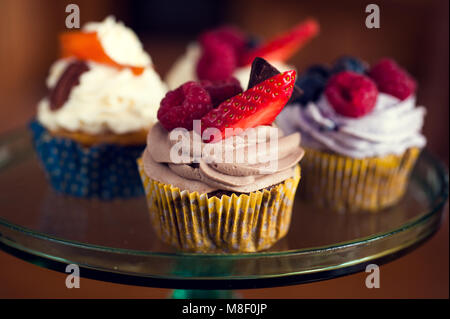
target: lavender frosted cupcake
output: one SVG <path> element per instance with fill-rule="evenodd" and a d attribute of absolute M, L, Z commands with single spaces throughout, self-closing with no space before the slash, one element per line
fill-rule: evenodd
<path fill-rule="evenodd" d="M 385 58 L 369 69 L 367 64 L 354 58 L 345 57 L 339 60 L 331 70 L 321 66 L 315 66 L 306 71 L 300 78 L 300 85 L 307 93 L 303 100 L 286 107 L 276 120 L 286 133 L 301 132 L 306 153 L 303 166 L 303 182 L 302 193 L 305 199 L 338 211 L 377 211 L 395 204 L 404 195 L 408 182 L 410 173 L 421 150 L 426 145 L 426 138 L 421 134 L 425 113 L 424 107 L 416 106 L 415 96 L 416 82 L 392 60 Z"/>

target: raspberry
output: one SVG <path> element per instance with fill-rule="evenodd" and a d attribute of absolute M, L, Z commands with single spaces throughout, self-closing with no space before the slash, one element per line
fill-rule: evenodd
<path fill-rule="evenodd" d="M 232 27 L 223 27 L 203 33 L 200 37 L 199 41 L 202 47 L 202 54 L 197 65 L 197 74 L 199 79 L 204 80 L 225 80 L 230 77 L 237 66 L 237 62 L 247 49 L 246 45 L 247 41 L 246 37 L 238 30 Z"/>
<path fill-rule="evenodd" d="M 246 50 L 247 46 L 247 42 L 248 40 L 246 36 L 240 31 L 236 28 L 231 26 L 225 26 L 214 30 L 209 32 L 222 41 L 226 43 L 233 47 L 237 59 L 239 59 L 241 54 Z"/>
<path fill-rule="evenodd" d="M 222 41 L 212 33 L 203 34 L 201 41 L 202 49 L 202 54 L 197 65 L 197 75 L 200 80 L 209 80 L 214 81 L 227 79 L 231 76 L 237 65 L 236 55 L 233 47 L 229 44 Z"/>
<path fill-rule="evenodd" d="M 240 82 L 236 78 L 232 77 L 226 80 L 212 81 L 204 80 L 199 83 L 210 95 L 213 107 L 217 107 L 221 103 L 227 99 L 236 95 L 243 91 L 241 87 Z"/>
<path fill-rule="evenodd" d="M 369 78 L 363 75 L 349 71 L 343 71 L 331 77 L 325 89 L 325 94 L 329 102 L 337 113 L 347 117 L 353 117 L 357 118 L 365 115 L 372 111 L 377 100 L 378 90 L 374 82 Z"/>
<path fill-rule="evenodd" d="M 168 92 L 161 102 L 157 117 L 164 128 L 169 131 L 178 127 L 182 127 L 188 130 L 193 130 L 193 120 L 200 119 L 212 109 L 211 99 L 207 91 L 198 83 L 192 81 L 184 84 L 175 90 Z"/>
<path fill-rule="evenodd" d="M 368 74 L 376 83 L 380 91 L 395 96 L 401 100 L 405 99 L 415 92 L 417 85 L 414 79 L 392 59 L 385 58 L 381 60 L 369 70 Z"/>

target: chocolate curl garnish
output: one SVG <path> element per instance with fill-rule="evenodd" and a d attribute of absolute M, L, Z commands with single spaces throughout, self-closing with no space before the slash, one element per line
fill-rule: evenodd
<path fill-rule="evenodd" d="M 248 89 L 249 89 L 262 82 L 276 75 L 282 73 L 264 59 L 256 56 L 252 63 L 250 77 L 248 85 Z M 294 89 L 292 94 L 288 102 L 288 104 L 297 99 L 304 93 L 297 85 L 294 85 Z"/>

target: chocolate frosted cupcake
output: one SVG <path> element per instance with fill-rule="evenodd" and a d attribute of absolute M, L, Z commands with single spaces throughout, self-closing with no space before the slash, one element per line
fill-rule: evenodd
<path fill-rule="evenodd" d="M 221 82 L 215 87 L 210 81 L 206 87 L 194 82 L 188 82 L 176 90 L 168 93 L 162 101 L 158 116 L 160 123 L 155 124 L 148 136 L 147 147 L 138 163 L 147 196 L 151 219 L 156 232 L 162 240 L 182 250 L 201 252 L 219 251 L 226 252 L 251 252 L 267 249 L 287 233 L 291 217 L 294 196 L 300 177 L 300 168 L 298 164 L 304 153 L 300 145 L 300 133 L 284 136 L 278 128 L 270 125 L 292 95 L 295 71 L 290 71 L 268 78 L 252 88 L 233 96 L 225 96 L 223 101 L 214 109 L 212 102 L 216 94 L 233 91 Z M 199 120 L 198 124 L 192 124 L 192 120 Z"/>
<path fill-rule="evenodd" d="M 141 195 L 143 191 L 135 161 L 145 147 L 147 133 L 152 124 L 156 122 L 157 109 L 161 100 L 166 92 L 166 88 L 153 68 L 151 60 L 134 33 L 112 17 L 108 17 L 102 23 L 87 23 L 81 31 L 63 33 L 60 38 L 61 50 L 61 58 L 52 65 L 47 81 L 49 93 L 38 105 L 37 120 L 31 124 L 34 140 L 34 145 L 44 167 L 51 184 L 56 190 L 66 194 L 83 197 L 97 197 L 105 199 Z"/>
<path fill-rule="evenodd" d="M 347 57 L 338 60 L 332 68 L 328 69 L 323 66 L 314 66 L 300 76 L 300 84 L 308 94 L 284 110 L 276 120 L 286 133 L 301 132 L 306 153 L 303 163 L 304 181 L 302 190 L 303 198 L 334 210 L 350 212 L 367 211 L 375 212 L 398 202 L 406 191 L 410 173 L 421 150 L 426 145 L 426 139 L 421 133 L 425 112 L 424 107 L 417 107 L 415 95 L 416 84 L 412 77 L 390 59 L 383 59 L 371 68 L 365 63 L 355 58 Z"/>

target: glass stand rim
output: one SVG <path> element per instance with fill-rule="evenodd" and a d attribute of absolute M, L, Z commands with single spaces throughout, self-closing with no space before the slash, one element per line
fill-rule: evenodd
<path fill-rule="evenodd" d="M 360 271 L 369 263 L 376 262 L 383 263 L 409 252 L 429 238 L 439 229 L 448 195 L 448 175 L 446 167 L 425 149 L 420 157 L 413 177 L 418 181 L 416 187 L 426 193 L 431 191 L 430 208 L 389 231 L 378 232 L 352 240 L 337 242 L 328 245 L 246 254 L 234 254 L 212 253 L 204 254 L 127 249 L 119 247 L 97 245 L 69 240 L 34 230 L 8 220 L 0 213 L 0 249 L 36 264 L 64 272 L 64 265 L 74 263 L 80 265 L 82 276 L 91 276 L 95 279 L 138 285 L 167 288 L 200 289 L 222 289 L 253 288 L 286 285 L 328 279 Z M 2 179 L 2 173 L 9 170 L 20 162 L 35 161 L 27 132 L 23 130 L 6 137 L 0 135 L 0 183 Z"/>

